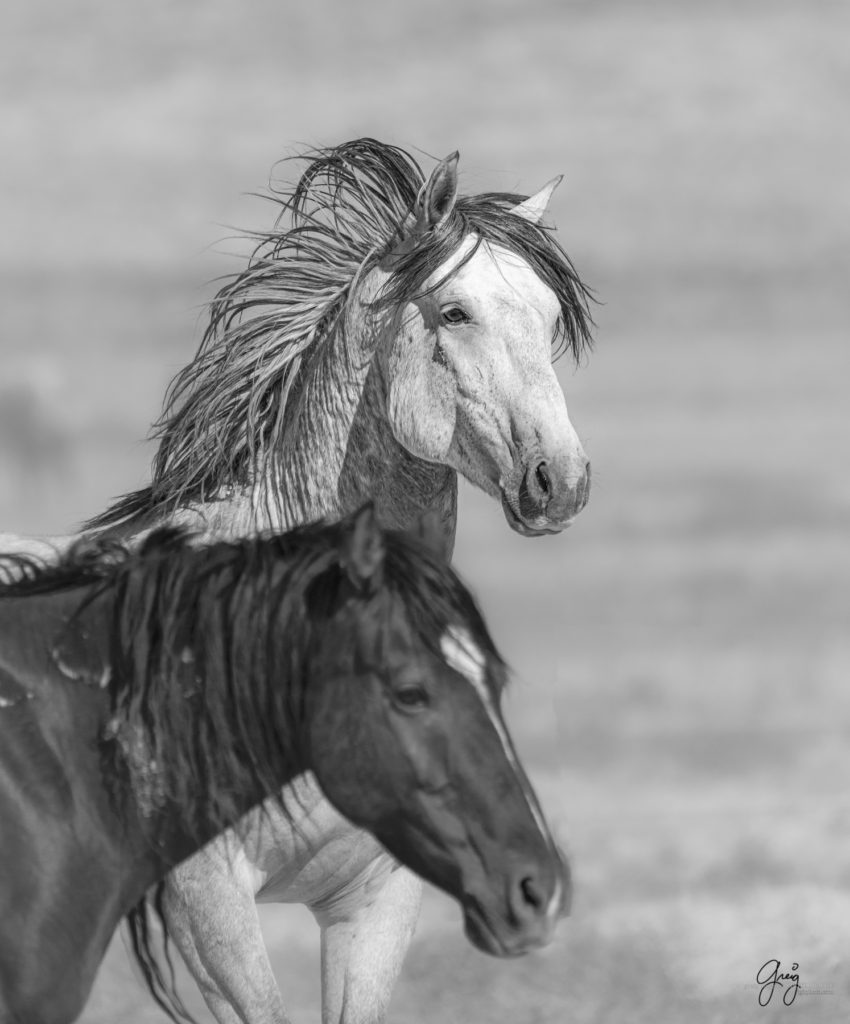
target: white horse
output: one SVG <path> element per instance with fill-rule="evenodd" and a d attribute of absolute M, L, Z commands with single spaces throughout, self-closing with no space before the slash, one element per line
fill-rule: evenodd
<path fill-rule="evenodd" d="M 88 525 L 130 536 L 163 521 L 182 521 L 218 538 L 340 517 L 371 498 L 384 525 L 405 529 L 430 510 L 439 516 L 447 554 L 454 543 L 458 473 L 500 501 L 509 526 L 527 537 L 560 532 L 582 511 L 590 490 L 590 465 L 573 427 L 551 361 L 553 350 L 569 348 L 576 359 L 589 343 L 588 295 L 568 258 L 541 221 L 558 178 L 530 197 L 499 193 L 457 196 L 457 153 L 439 163 L 426 181 L 413 157 L 396 148 L 365 138 L 314 154 L 297 185 L 280 200 L 291 221 L 261 239 L 250 264 L 218 293 L 199 353 L 173 383 L 159 429 L 160 442 L 151 487 L 127 496 Z M 323 1024 L 380 1024 L 417 921 L 422 882 L 393 859 L 372 836 L 353 827 L 332 808 L 308 773 L 284 791 L 288 815 L 270 803 L 176 869 L 168 879 L 167 908 L 172 934 L 219 1024 L 283 1024 L 288 1020 L 265 950 L 254 901 L 300 902 L 310 907 L 321 929 Z"/>

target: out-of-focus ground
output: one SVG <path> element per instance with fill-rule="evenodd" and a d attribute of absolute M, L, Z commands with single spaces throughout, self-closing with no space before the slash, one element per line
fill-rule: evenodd
<path fill-rule="evenodd" d="M 850 1018 L 850 710 L 848 392 L 850 381 L 850 143 L 848 131 L 850 8 L 844 3 L 547 2 L 228 4 L 224 2 L 124 5 L 13 0 L 5 7 L 0 53 L 0 529 L 63 532 L 145 478 L 151 449 L 141 443 L 171 375 L 193 352 L 203 280 L 234 265 L 203 247 L 226 232 L 214 222 L 263 227 L 271 212 L 239 193 L 264 186 L 268 169 L 297 142 L 331 143 L 366 133 L 441 156 L 459 147 L 464 189 L 535 188 L 558 171 L 567 175 L 551 206 L 561 239 L 600 298 L 596 352 L 580 371 L 560 365 L 572 416 L 594 461 L 594 491 L 588 509 L 567 536 L 533 543 L 510 534 L 497 507 L 466 487 L 456 560 L 478 594 L 519 680 L 508 700 L 508 716 L 556 831 L 571 853 L 576 885 L 574 912 L 550 950 L 509 964 L 488 960 L 465 944 L 455 907 L 432 892 L 391 1008 L 393 1021 L 743 1024 L 790 1018 L 811 1024 Z M 312 920 L 302 908 L 262 909 L 273 960 L 295 1021 L 318 1020 L 318 961 Z M 116 939 L 83 1020 L 88 1024 L 163 1020 L 139 986 Z M 756 1005 L 755 971 L 772 957 L 798 965 L 804 990 L 791 1007 Z M 203 1020 L 211 1020 L 187 981 L 187 1000 Z"/>

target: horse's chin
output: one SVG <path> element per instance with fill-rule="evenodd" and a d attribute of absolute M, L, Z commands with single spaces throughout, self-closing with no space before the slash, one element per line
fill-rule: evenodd
<path fill-rule="evenodd" d="M 474 904 L 464 904 L 464 930 L 468 939 L 478 950 L 491 956 L 505 959 L 510 958 L 517 958 L 548 944 L 548 939 L 521 935 L 502 936 L 494 929 L 480 909 Z"/>
<path fill-rule="evenodd" d="M 532 521 L 524 520 L 508 499 L 504 491 L 500 491 L 501 503 L 504 516 L 511 529 L 525 537 L 537 537 L 557 535 L 572 525 L 575 517 L 573 516 L 561 522 L 552 522 L 542 516 Z"/>

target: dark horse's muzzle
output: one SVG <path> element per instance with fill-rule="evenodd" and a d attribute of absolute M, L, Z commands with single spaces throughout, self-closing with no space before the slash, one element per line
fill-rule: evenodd
<path fill-rule="evenodd" d="M 504 906 L 498 909 L 491 903 L 468 893 L 463 901 L 466 934 L 470 941 L 485 953 L 501 957 L 516 957 L 546 945 L 552 940 L 557 923 L 569 913 L 572 897 L 571 875 L 568 862 L 560 850 L 554 848 L 548 865 L 517 865 L 505 879 Z"/>

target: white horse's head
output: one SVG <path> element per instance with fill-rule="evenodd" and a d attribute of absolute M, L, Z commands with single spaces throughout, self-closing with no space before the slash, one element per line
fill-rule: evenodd
<path fill-rule="evenodd" d="M 528 199 L 498 195 L 457 198 L 457 154 L 439 163 L 424 187 L 400 243 L 385 265 L 390 272 L 388 288 L 405 275 L 420 282 L 412 299 L 400 305 L 384 358 L 388 416 L 397 441 L 418 458 L 447 465 L 499 500 L 510 527 L 525 535 L 553 534 L 568 526 L 589 500 L 590 464 L 568 415 L 565 399 L 552 365 L 552 348 L 564 338 L 577 356 L 587 339 L 586 294 L 565 254 L 539 225 L 559 178 Z"/>
<path fill-rule="evenodd" d="M 372 139 L 360 139 L 312 154 L 297 184 L 274 195 L 282 207 L 276 227 L 261 236 L 249 265 L 224 284 L 212 304 L 209 323 L 197 355 L 173 382 L 162 419 L 152 487 L 122 500 L 92 523 L 97 526 L 157 517 L 215 497 L 226 517 L 243 497 L 250 522 L 291 522 L 337 515 L 371 497 L 381 502 L 382 515 L 403 526 L 435 500 L 446 512 L 447 473 L 430 472 L 424 463 L 450 468 L 501 501 L 509 525 L 524 535 L 555 533 L 567 527 L 588 501 L 589 463 L 571 422 L 552 364 L 552 349 L 567 348 L 577 360 L 590 341 L 589 295 L 563 249 L 541 223 L 558 178 L 530 197 L 501 193 L 458 196 L 456 153 L 438 164 L 427 180 L 409 153 Z"/>

